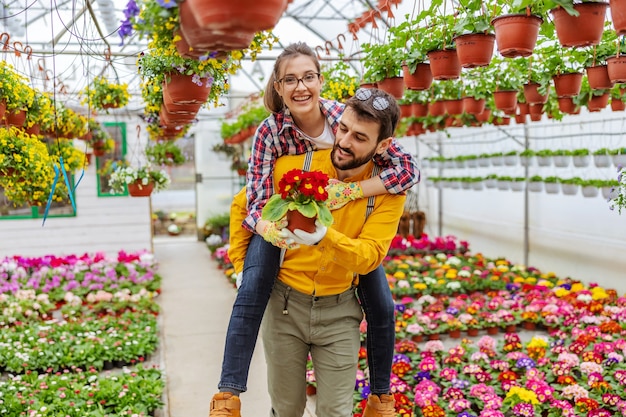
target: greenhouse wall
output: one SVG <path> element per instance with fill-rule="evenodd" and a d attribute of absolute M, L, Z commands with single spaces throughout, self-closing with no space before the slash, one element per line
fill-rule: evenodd
<path fill-rule="evenodd" d="M 423 175 L 419 190 L 420 209 L 427 212 L 427 231 L 434 235 L 453 235 L 468 241 L 473 252 L 481 252 L 490 258 L 505 257 L 516 263 L 525 263 L 543 271 L 599 284 L 622 292 L 626 291 L 626 255 L 626 216 L 610 210 L 608 202 L 601 193 L 595 197 L 584 197 L 579 189 L 575 195 L 554 194 L 493 188 L 479 190 L 445 187 L 429 180 L 434 177 L 484 177 L 490 174 L 501 176 L 556 176 L 560 178 L 617 179 L 617 168 L 614 164 L 599 168 L 592 161 L 587 167 L 575 167 L 571 161 L 566 167 L 539 166 L 535 157 L 527 168 L 519 162 L 512 166 L 458 167 L 447 163 L 445 168 L 424 162 Z M 526 125 L 513 125 L 499 128 L 493 127 L 449 129 L 449 136 L 441 133 L 427 134 L 418 139 L 417 151 L 421 158 L 438 155 L 438 148 L 446 158 L 470 154 L 490 154 L 514 150 L 522 152 L 527 137 L 529 149 L 575 149 L 588 148 L 591 152 L 601 148 L 616 149 L 626 147 L 623 113 L 605 112 L 566 117 L 561 121 L 544 120 Z"/>

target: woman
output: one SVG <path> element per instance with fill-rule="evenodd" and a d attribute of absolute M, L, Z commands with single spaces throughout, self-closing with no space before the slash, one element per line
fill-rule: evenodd
<path fill-rule="evenodd" d="M 285 239 L 280 232 L 280 225 L 260 219 L 262 207 L 273 192 L 273 162 L 282 155 L 303 153 L 319 149 L 327 149 L 333 146 L 343 108 L 343 104 L 319 98 L 323 79 L 319 62 L 314 51 L 303 42 L 287 46 L 277 59 L 265 90 L 264 105 L 272 113 L 257 129 L 253 143 L 246 188 L 249 213 L 244 223 L 247 233 L 238 225 L 231 224 L 231 246 L 229 254 L 237 272 L 242 271 L 243 277 L 232 312 L 227 335 L 221 379 L 219 385 L 220 392 L 213 397 L 210 416 L 239 416 L 239 394 L 246 391 L 248 371 L 263 314 L 275 279 L 278 273 L 281 248 L 292 249 L 293 243 Z M 359 298 L 368 321 L 367 342 L 371 395 L 363 417 L 395 416 L 393 397 L 388 395 L 395 336 L 394 305 L 384 271 L 380 265 L 376 270 L 360 278 L 358 288 Z M 350 200 L 386 193 L 400 193 L 410 188 L 419 181 L 419 172 L 411 155 L 405 152 L 394 139 L 384 158 L 374 159 L 383 169 L 379 177 L 352 184 L 338 182 L 329 186 L 330 208 L 339 208 Z"/>

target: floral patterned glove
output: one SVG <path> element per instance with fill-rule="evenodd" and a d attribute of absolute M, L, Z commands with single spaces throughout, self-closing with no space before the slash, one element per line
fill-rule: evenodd
<path fill-rule="evenodd" d="M 339 209 L 349 202 L 363 197 L 363 192 L 359 182 L 354 182 L 348 183 L 340 181 L 336 179 L 330 179 L 326 190 L 328 193 L 328 199 L 326 203 L 327 207 L 331 210 Z"/>
<path fill-rule="evenodd" d="M 285 218 L 284 218 L 277 222 L 263 221 L 267 223 L 261 226 L 262 228 L 260 234 L 265 240 L 273 245 L 282 249 L 294 249 L 299 248 L 299 245 L 285 233 L 287 222 Z"/>

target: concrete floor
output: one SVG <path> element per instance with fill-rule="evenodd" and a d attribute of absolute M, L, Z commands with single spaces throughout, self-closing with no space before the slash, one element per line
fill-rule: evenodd
<path fill-rule="evenodd" d="M 195 237 L 155 237 L 153 250 L 160 265 L 159 271 L 163 278 L 160 303 L 162 307 L 162 356 L 161 361 L 165 369 L 167 387 L 164 417 L 195 417 L 208 416 L 211 396 L 216 392 L 221 370 L 225 336 L 232 306 L 237 292 L 217 267 L 217 263 L 210 258 L 210 253 L 203 242 L 198 242 Z M 270 414 L 270 401 L 267 393 L 266 370 L 262 343 L 259 339 L 254 354 L 249 376 L 248 391 L 242 394 L 242 416 L 261 416 Z M 314 399 L 310 397 L 305 417 L 314 416 Z"/>

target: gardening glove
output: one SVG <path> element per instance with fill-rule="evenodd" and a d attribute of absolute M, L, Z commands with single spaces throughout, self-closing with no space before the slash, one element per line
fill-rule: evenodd
<path fill-rule="evenodd" d="M 322 240 L 327 232 L 327 227 L 320 223 L 317 219 L 315 223 L 317 229 L 311 233 L 304 231 L 300 229 L 296 229 L 292 232 L 287 229 L 284 229 L 286 234 L 288 238 L 293 240 L 295 243 L 305 245 L 311 246 L 316 245 Z"/>
<path fill-rule="evenodd" d="M 238 273 L 234 273 L 233 275 L 235 279 L 235 284 L 237 289 L 239 289 L 242 283 L 243 275 L 242 271 Z"/>
<path fill-rule="evenodd" d="M 363 197 L 363 191 L 359 182 L 354 182 L 348 183 L 340 181 L 336 179 L 330 179 L 326 189 L 328 193 L 328 198 L 326 202 L 327 207 L 331 210 L 339 209 L 349 202 Z"/>
<path fill-rule="evenodd" d="M 295 243 L 293 239 L 288 237 L 286 233 L 288 230 L 284 228 L 287 224 L 286 218 L 283 218 L 277 222 L 273 222 L 264 220 L 260 220 L 257 225 L 257 230 L 264 239 L 265 240 L 273 245 L 282 249 L 296 249 L 300 246 Z"/>

